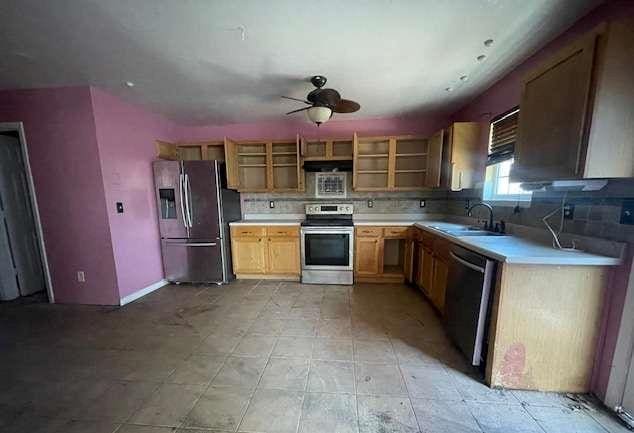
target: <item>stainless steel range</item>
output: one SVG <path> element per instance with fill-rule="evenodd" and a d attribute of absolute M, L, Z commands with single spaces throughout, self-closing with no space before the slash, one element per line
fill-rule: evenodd
<path fill-rule="evenodd" d="M 325 284 L 345 284 L 349 285 L 353 283 L 353 256 L 354 248 L 353 241 L 354 231 L 352 218 L 353 210 L 353 203 L 346 203 L 342 204 L 306 204 L 306 218 L 301 227 L 301 233 L 302 283 Z"/>

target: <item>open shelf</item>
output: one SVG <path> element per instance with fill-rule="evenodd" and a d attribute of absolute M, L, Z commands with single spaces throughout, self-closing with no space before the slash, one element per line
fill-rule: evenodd
<path fill-rule="evenodd" d="M 396 157 L 416 157 L 427 156 L 427 153 L 425 152 L 423 153 L 398 153 L 397 152 Z"/>
<path fill-rule="evenodd" d="M 253 168 L 258 167 L 266 167 L 266 164 L 239 164 L 239 167 L 249 167 Z"/>
<path fill-rule="evenodd" d="M 237 154 L 239 155 L 237 156 L 245 156 L 249 157 L 256 156 L 266 156 L 266 153 L 254 152 L 242 152 Z"/>
<path fill-rule="evenodd" d="M 272 167 L 295 167 L 298 165 L 295 163 L 277 163 L 272 165 L 274 166 Z"/>
<path fill-rule="evenodd" d="M 359 170 L 358 173 L 361 174 L 384 174 L 388 173 L 388 170 Z"/>
<path fill-rule="evenodd" d="M 395 170 L 395 173 L 426 173 L 427 170 L 425 169 L 405 169 L 401 170 Z"/>
<path fill-rule="evenodd" d="M 295 155 L 298 153 L 294 151 L 284 151 L 282 152 L 273 152 L 272 155 L 275 156 L 282 156 L 291 155 Z"/>
<path fill-rule="evenodd" d="M 386 158 L 390 155 L 386 154 L 359 154 L 358 157 L 361 158 Z"/>

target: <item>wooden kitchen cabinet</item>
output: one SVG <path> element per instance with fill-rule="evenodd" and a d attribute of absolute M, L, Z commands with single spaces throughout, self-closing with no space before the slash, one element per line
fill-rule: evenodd
<path fill-rule="evenodd" d="M 355 266 L 354 268 L 355 276 L 364 277 L 372 277 L 380 275 L 380 261 L 382 253 L 382 239 L 379 237 L 356 237 L 355 242 Z"/>
<path fill-rule="evenodd" d="M 264 274 L 266 271 L 266 244 L 263 237 L 252 237 L 232 237 L 232 257 L 234 273 L 237 275 L 242 274 Z"/>
<path fill-rule="evenodd" d="M 355 262 L 354 271 L 355 281 L 360 282 L 383 283 L 392 282 L 397 283 L 405 281 L 411 272 L 411 266 L 413 250 L 411 246 L 411 233 L 409 227 L 366 227 L 355 227 Z"/>
<path fill-rule="evenodd" d="M 442 155 L 441 186 L 452 191 L 475 188 L 477 184 L 484 181 L 487 155 L 487 143 L 483 135 L 483 124 L 475 122 L 455 122 L 443 132 Z"/>
<path fill-rule="evenodd" d="M 441 158 L 442 140 L 435 136 L 431 139 L 415 136 L 365 137 L 359 137 L 355 132 L 353 143 L 353 189 L 357 191 L 414 191 L 439 186 L 435 180 Z"/>
<path fill-rule="evenodd" d="M 353 160 L 353 139 L 342 139 L 308 140 L 301 137 L 300 140 L 300 152 L 304 161 L 320 161 Z"/>
<path fill-rule="evenodd" d="M 523 80 L 519 119 L 519 130 L 511 176 L 512 181 L 533 182 L 567 179 L 634 177 L 634 126 L 631 120 L 634 115 L 634 87 L 630 84 L 634 63 L 634 18 L 601 25 L 561 50 L 540 66 L 527 74 Z"/>
<path fill-rule="evenodd" d="M 303 174 L 299 152 L 299 138 L 293 141 L 251 141 L 237 142 L 225 137 L 224 145 L 228 187 L 243 192 L 286 192 L 301 191 L 303 187 Z"/>
<path fill-rule="evenodd" d="M 225 161 L 224 153 L 223 142 L 213 141 L 207 141 L 191 143 L 182 142 L 172 143 L 156 140 L 157 159 L 178 160 L 188 161 L 193 160 L 212 160 Z"/>
<path fill-rule="evenodd" d="M 444 260 L 436 256 L 433 262 L 433 274 L 430 295 L 430 299 L 436 308 L 444 315 L 445 298 L 448 276 L 448 263 Z"/>
<path fill-rule="evenodd" d="M 300 270 L 300 266 L 299 257 L 300 259 L 299 243 L 297 238 L 277 237 L 268 237 L 268 272 L 272 274 L 298 274 Z"/>
<path fill-rule="evenodd" d="M 231 226 L 231 237 L 233 268 L 237 278 L 247 279 L 252 278 L 267 278 L 272 279 L 299 280 L 300 272 L 300 259 L 299 228 L 295 226 L 241 226 Z"/>
<path fill-rule="evenodd" d="M 444 315 L 445 296 L 447 284 L 449 268 L 449 254 L 450 242 L 421 229 L 416 229 L 414 236 L 418 242 L 418 254 L 414 284 L 419 287 L 440 313 Z"/>

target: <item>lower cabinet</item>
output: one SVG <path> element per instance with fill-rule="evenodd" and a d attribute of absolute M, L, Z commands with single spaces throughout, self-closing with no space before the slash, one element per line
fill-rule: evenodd
<path fill-rule="evenodd" d="M 266 272 L 266 245 L 262 237 L 234 237 L 232 240 L 232 255 L 233 269 L 235 274 L 262 274 Z"/>
<path fill-rule="evenodd" d="M 417 251 L 417 260 L 414 266 L 413 273 L 414 277 L 412 282 L 422 291 L 441 314 L 444 314 L 445 295 L 448 276 L 449 248 L 450 242 L 420 229 L 415 229 L 413 236 L 415 239 Z"/>
<path fill-rule="evenodd" d="M 355 274 L 360 277 L 367 276 L 377 276 L 380 272 L 380 264 L 382 241 L 381 237 L 357 237 L 355 241 Z"/>
<path fill-rule="evenodd" d="M 255 278 L 269 278 L 295 280 L 299 280 L 300 274 L 300 261 L 299 228 L 295 226 L 234 226 L 231 230 L 231 237 L 233 270 L 237 277 L 242 279 Z"/>
<path fill-rule="evenodd" d="M 267 245 L 269 262 L 268 271 L 273 274 L 299 274 L 300 266 L 299 238 L 272 237 L 268 237 Z"/>
<path fill-rule="evenodd" d="M 413 249 L 411 246 L 410 233 L 409 227 L 374 227 L 360 226 L 355 229 L 355 256 L 354 273 L 356 282 L 385 283 L 408 281 L 412 272 L 411 265 Z"/>

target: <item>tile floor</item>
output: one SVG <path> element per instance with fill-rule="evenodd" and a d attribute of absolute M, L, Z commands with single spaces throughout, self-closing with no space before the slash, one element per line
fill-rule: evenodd
<path fill-rule="evenodd" d="M 511 432 L 614 432 L 628 431 L 591 401 L 581 402 L 562 395 L 492 390 L 483 385 L 446 338 L 437 315 L 416 290 L 398 285 L 313 286 L 266 281 L 239 281 L 227 286 L 167 286 L 123 308 L 12 303 L 0 305 L 0 432 L 152 433 L 213 431 L 272 433 Z"/>

